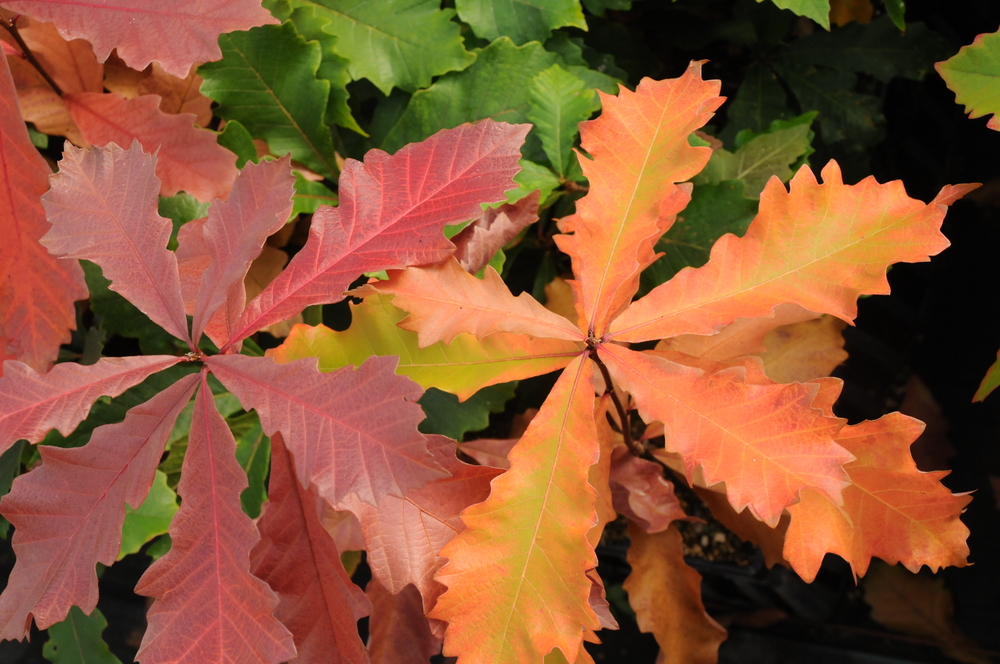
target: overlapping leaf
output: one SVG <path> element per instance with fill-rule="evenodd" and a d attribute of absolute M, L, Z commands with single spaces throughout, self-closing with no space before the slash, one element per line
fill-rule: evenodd
<path fill-rule="evenodd" d="M 194 126 L 195 116 L 190 114 L 170 115 L 160 110 L 161 98 L 157 95 L 146 95 L 129 100 L 115 93 L 105 94 L 82 92 L 63 96 L 69 111 L 84 138 L 90 143 L 101 146 L 112 144 L 129 147 L 136 139 L 147 153 L 157 153 L 156 174 L 160 181 L 160 194 L 171 196 L 182 190 L 203 201 L 226 197 L 236 175 L 235 155 L 218 144 L 213 133 Z"/>
<path fill-rule="evenodd" d="M 304 489 L 295 477 L 291 457 L 278 434 L 272 440 L 274 451 L 269 491 L 269 504 L 259 523 L 262 538 L 251 553 L 251 565 L 254 575 L 266 582 L 281 598 L 274 616 L 289 629 L 294 638 L 297 656 L 290 661 L 304 663 L 323 661 L 335 654 L 343 664 L 361 664 L 369 660 L 358 634 L 357 621 L 369 613 L 370 608 L 362 590 L 353 584 L 345 571 L 333 539 L 320 523 L 317 494 L 311 489 Z"/>
<path fill-rule="evenodd" d="M 276 22 L 255 0 L 168 0 L 151 5 L 144 0 L 122 0 L 112 5 L 91 3 L 74 0 L 55 2 L 51 0 L 12 0 L 4 3 L 5 8 L 29 15 L 41 21 L 52 21 L 67 40 L 82 38 L 90 41 L 100 61 L 105 61 L 113 48 L 132 69 L 141 70 L 153 61 L 159 62 L 166 71 L 181 78 L 187 77 L 192 64 L 220 59 L 217 38 L 223 33 Z"/>
<path fill-rule="evenodd" d="M 317 372 L 315 358 L 276 365 L 272 360 L 234 355 L 220 355 L 205 358 L 209 368 L 246 408 L 257 410 L 264 430 L 269 436 L 280 431 L 295 461 L 298 479 L 304 485 L 315 485 L 318 493 L 332 505 L 341 510 L 348 495 L 354 493 L 363 501 L 375 505 L 388 495 L 403 496 L 409 490 L 446 475 L 427 450 L 425 437 L 416 430 L 423 414 L 416 402 L 421 392 L 418 386 L 407 378 L 394 375 L 396 359 L 392 357 L 373 357 L 356 369 L 348 367 L 326 374 Z M 350 403 L 341 397 L 345 394 L 353 395 Z"/>
<path fill-rule="evenodd" d="M 946 61 L 937 63 L 936 68 L 949 87 L 956 95 L 956 102 L 964 105 L 971 118 L 992 114 L 988 124 L 991 129 L 1000 131 L 1000 123 L 995 114 L 1000 112 L 1000 33 L 991 33 L 978 35 L 971 45 L 963 46 L 958 54 Z"/>
<path fill-rule="evenodd" d="M 492 2 L 488 0 L 458 0 L 455 5 L 460 18 L 472 27 L 478 37 L 490 40 L 503 36 L 509 37 L 518 45 L 531 41 L 543 42 L 550 36 L 553 29 L 569 26 L 586 30 L 587 26 L 578 0 L 528 0 L 514 3 Z"/>
<path fill-rule="evenodd" d="M 19 359 L 38 371 L 46 371 L 56 358 L 60 344 L 69 341 L 71 329 L 75 327 L 74 300 L 86 299 L 87 291 L 79 264 L 74 261 L 61 261 L 50 255 L 37 242 L 49 228 L 39 198 L 48 188 L 49 168 L 32 144 L 19 114 L 18 102 L 6 57 L 0 56 L 0 123 L 0 203 L 0 343 L 0 359 Z"/>
<path fill-rule="evenodd" d="M 203 372 L 191 425 L 191 432 L 178 491 L 183 503 L 170 528 L 171 550 L 146 570 L 135 591 L 155 599 L 147 614 L 148 625 L 137 657 L 141 661 L 258 661 L 275 664 L 291 659 L 295 653 L 292 636 L 272 614 L 279 601 L 267 584 L 249 572 L 249 554 L 259 536 L 253 522 L 241 510 L 239 492 L 247 486 L 246 476 L 234 458 L 235 441 L 224 419 L 216 409 Z"/>
<path fill-rule="evenodd" d="M 88 614 L 94 610 L 98 596 L 96 563 L 111 565 L 119 556 L 126 502 L 137 509 L 144 501 L 175 419 L 189 400 L 197 384 L 197 376 L 187 376 L 128 413 L 124 422 L 96 428 L 87 446 L 74 448 L 41 446 L 42 467 L 15 480 L 12 491 L 0 501 L 0 511 L 16 528 L 13 545 L 17 561 L 0 600 L 0 639 L 21 639 L 29 635 L 32 615 L 41 629 L 63 620 L 73 604 Z"/>

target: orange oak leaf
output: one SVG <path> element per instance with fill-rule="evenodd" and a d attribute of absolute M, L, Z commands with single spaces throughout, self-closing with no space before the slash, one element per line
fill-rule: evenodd
<path fill-rule="evenodd" d="M 582 340 L 586 337 L 567 319 L 549 311 L 526 293 L 513 297 L 497 272 L 490 267 L 486 267 L 482 280 L 468 273 L 453 258 L 434 265 L 391 272 L 389 281 L 374 281 L 355 291 L 358 296 L 374 293 L 394 294 L 393 305 L 411 313 L 400 324 L 401 328 L 418 332 L 420 347 L 427 347 L 439 341 L 448 343 L 465 331 L 480 339 L 501 332 L 572 341 Z"/>
<path fill-rule="evenodd" d="M 290 169 L 290 157 L 256 164 L 251 162 L 240 172 L 226 201 L 217 201 L 211 206 L 207 220 L 201 228 L 202 236 L 209 259 L 209 265 L 202 275 L 193 313 L 192 339 L 199 340 L 203 331 L 220 347 L 232 336 L 232 327 L 246 306 L 244 281 L 252 261 L 259 255 L 267 237 L 284 226 L 291 211 L 295 180 Z"/>
<path fill-rule="evenodd" d="M 589 329 L 601 330 L 630 303 L 640 271 L 654 258 L 652 244 L 670 227 L 676 215 L 688 202 L 689 192 L 674 185 L 687 180 L 699 172 L 712 154 L 709 148 L 689 146 L 688 135 L 705 125 L 725 99 L 718 96 L 720 82 L 701 80 L 701 62 L 692 62 L 681 78 L 659 81 L 644 79 L 633 93 L 624 88 L 616 98 L 600 92 L 603 108 L 600 118 L 581 124 L 581 145 L 593 160 L 581 158 L 580 164 L 590 184 L 590 193 L 578 202 L 576 214 L 560 222 L 561 231 L 575 234 L 556 237 L 559 248 L 572 257 L 576 278 L 580 283 L 582 295 L 581 310 Z"/>
<path fill-rule="evenodd" d="M 508 439 L 478 439 L 462 442 L 459 446 L 459 450 L 473 459 L 483 466 L 488 466 L 505 470 L 510 468 L 508 457 L 510 451 L 520 438 L 510 438 Z"/>
<path fill-rule="evenodd" d="M 120 293 L 171 334 L 184 341 L 189 338 L 175 255 L 166 248 L 172 224 L 157 213 L 156 198 L 160 186 L 155 173 L 157 157 L 144 153 L 137 141 L 132 141 L 130 149 L 124 150 L 114 144 L 105 150 L 84 150 L 68 145 L 57 174 L 52 177 L 52 189 L 41 199 L 53 228 L 40 240 L 54 255 L 91 260 L 101 266 L 106 278 L 112 281 L 110 288 Z"/>
<path fill-rule="evenodd" d="M 218 144 L 214 133 L 194 126 L 195 115 L 190 114 L 168 115 L 159 109 L 161 98 L 156 94 L 146 95 L 129 100 L 115 93 L 67 93 L 64 98 L 70 113 L 85 139 L 94 145 L 103 146 L 113 143 L 122 146 L 129 146 L 136 139 L 146 152 L 157 154 L 156 173 L 160 181 L 160 193 L 165 196 L 171 196 L 182 190 L 202 201 L 208 202 L 215 198 L 225 199 L 236 176 L 236 155 Z"/>
<path fill-rule="evenodd" d="M 490 208 L 451 239 L 456 248 L 455 256 L 461 266 L 470 273 L 475 273 L 484 268 L 495 254 L 518 235 L 520 231 L 537 220 L 540 192 L 536 191 L 514 203 L 506 203 L 496 208 Z"/>
<path fill-rule="evenodd" d="M 495 468 L 465 464 L 455 457 L 456 442 L 443 436 L 428 436 L 428 448 L 440 465 L 452 475 L 407 492 L 406 497 L 386 496 L 376 507 L 356 498 L 348 498 L 345 506 L 359 518 L 366 543 L 367 559 L 373 575 L 391 594 L 403 593 L 408 584 L 414 585 L 423 598 L 425 611 L 430 609 L 443 588 L 433 579 L 442 562 L 439 557 L 439 551 L 465 527 L 458 515 L 470 505 L 482 502 L 490 493 L 490 481 L 501 473 Z"/>
<path fill-rule="evenodd" d="M 712 334 L 737 318 L 768 316 L 774 307 L 790 301 L 810 311 L 832 314 L 846 321 L 854 320 L 858 295 L 889 293 L 885 270 L 892 262 L 924 262 L 950 245 L 939 229 L 948 207 L 954 197 L 950 187 L 942 191 L 943 196 L 928 204 L 907 197 L 900 181 L 878 184 L 872 176 L 855 185 L 844 185 L 838 164 L 830 161 L 822 171 L 823 184 L 819 184 L 809 167 L 802 167 L 791 181 L 789 192 L 778 179 L 770 180 L 761 195 L 760 211 L 743 238 L 727 234 L 714 244 L 708 264 L 698 269 L 685 269 L 635 303 L 610 326 L 611 336 L 617 340 L 635 342 L 661 339 L 686 333 Z M 829 218 L 850 219 L 852 223 L 829 223 Z M 965 192 L 977 185 L 963 185 Z"/>
<path fill-rule="evenodd" d="M 240 319 L 234 341 L 272 323 L 286 319 L 311 304 L 337 302 L 353 280 L 362 273 L 436 262 L 448 257 L 455 248 L 442 234 L 443 225 L 466 221 L 481 214 L 481 203 L 501 201 L 519 167 L 520 148 L 529 127 L 486 120 L 440 131 L 421 143 L 408 145 L 391 156 L 379 150 L 368 151 L 364 162 L 346 160 L 339 181 L 339 205 L 335 208 L 323 206 L 313 215 L 308 244 L 292 259 L 285 271 L 248 305 Z"/>
<path fill-rule="evenodd" d="M 247 477 L 235 458 L 236 443 L 226 421 L 217 411 L 204 371 L 191 422 L 191 430 L 178 490 L 182 503 L 169 528 L 172 544 L 168 552 L 151 565 L 136 586 L 136 592 L 155 599 L 147 614 L 148 624 L 137 657 L 141 661 L 251 661 L 275 664 L 291 659 L 296 653 L 291 633 L 272 615 L 279 600 L 267 584 L 250 573 L 249 554 L 259 537 L 255 524 L 241 509 L 239 494 L 247 485 Z"/>
<path fill-rule="evenodd" d="M 843 490 L 843 507 L 837 507 L 812 490 L 803 491 L 801 503 L 790 506 L 791 520 L 785 542 L 784 555 L 799 575 L 810 582 L 815 576 L 826 552 L 836 553 L 849 562 L 856 575 L 863 576 L 867 571 L 872 558 L 876 556 L 892 564 L 899 562 L 915 573 L 925 564 L 933 571 L 945 566 L 965 566 L 969 551 L 966 541 L 970 531 L 958 518 L 972 498 L 965 494 L 954 494 L 940 482 L 948 471 L 920 472 L 909 453 L 910 444 L 922 433 L 924 423 L 899 413 L 890 413 L 877 420 L 846 427 L 837 437 L 838 442 L 857 458 L 844 466 L 852 483 Z"/>
<path fill-rule="evenodd" d="M 0 414 L 0 454 L 21 438 L 37 444 L 51 429 L 56 429 L 65 436 L 70 434 L 87 416 L 93 403 L 101 396 L 116 396 L 141 382 L 150 375 L 180 362 L 181 358 L 170 356 L 145 356 L 122 358 L 101 358 L 95 365 L 85 366 L 73 363 L 58 364 L 49 372 L 40 374 L 24 363 L 9 360 L 4 363 L 4 374 L 0 379 L 0 401 L 5 405 Z"/>
<path fill-rule="evenodd" d="M 324 374 L 317 371 L 316 360 L 311 358 L 278 365 L 268 358 L 256 358 L 238 355 L 218 355 L 205 358 L 205 362 L 212 372 L 239 400 L 246 409 L 256 408 L 267 436 L 280 431 L 295 461 L 298 480 L 305 486 L 314 485 L 321 496 L 337 509 L 344 509 L 344 503 L 350 494 L 367 503 L 377 505 L 388 495 L 402 497 L 410 490 L 447 475 L 427 449 L 426 437 L 417 431 L 416 425 L 424 416 L 417 402 L 423 391 L 407 378 L 393 374 L 396 357 L 373 357 L 357 368 L 348 367 Z M 342 394 L 352 394 L 350 402 L 343 400 Z"/>
<path fill-rule="evenodd" d="M 660 661 L 666 664 L 715 664 L 718 660 L 718 647 L 726 637 L 726 630 L 708 615 L 701 600 L 701 575 L 686 565 L 683 559 L 682 538 L 675 526 L 654 534 L 648 534 L 633 522 L 627 527 L 631 545 L 628 552 L 628 561 L 633 570 L 622 586 L 629 593 L 629 603 L 635 611 L 640 630 L 654 635 L 661 649 Z"/>
<path fill-rule="evenodd" d="M 375 578 L 368 583 L 365 592 L 372 604 L 372 614 L 369 623 L 370 639 L 369 650 L 372 664 L 425 664 L 441 650 L 441 641 L 433 635 L 425 617 L 420 593 L 410 584 L 394 595 Z"/>
<path fill-rule="evenodd" d="M 60 344 L 70 341 L 70 331 L 77 325 L 73 301 L 88 298 L 88 293 L 79 264 L 72 260 L 59 260 L 47 253 L 38 242 L 49 228 L 39 197 L 48 189 L 50 169 L 32 144 L 20 115 L 18 102 L 6 57 L 0 57 L 0 323 L 0 338 L 3 342 L 0 357 L 21 360 L 38 371 L 46 371 L 56 359 Z"/>
<path fill-rule="evenodd" d="M 222 33 L 278 22 L 259 3 L 252 0 L 165 0 L 152 4 L 144 0 L 117 0 L 114 4 L 87 2 L 80 0 L 11 0 L 4 3 L 5 8 L 42 20 L 54 22 L 65 39 L 83 38 L 91 42 L 99 60 L 104 62 L 113 48 L 130 67 L 141 70 L 153 61 L 161 63 L 166 71 L 178 77 L 186 77 L 193 64 L 221 59 L 222 55 L 217 42 Z"/>
<path fill-rule="evenodd" d="M 837 501 L 847 477 L 841 466 L 853 457 L 833 441 L 845 421 L 828 416 L 811 406 L 819 387 L 809 384 L 748 384 L 745 367 L 726 368 L 712 373 L 693 367 L 651 353 L 638 353 L 610 344 L 598 351 L 616 382 L 634 397 L 643 420 L 664 422 L 666 430 L 666 450 L 682 454 L 689 482 L 699 466 L 707 485 L 725 482 L 729 499 L 739 512 L 747 505 L 755 516 L 772 526 L 776 525 L 783 509 L 796 501 L 800 489 L 815 487 Z"/>
<path fill-rule="evenodd" d="M 142 504 L 153 481 L 153 475 L 175 421 L 197 387 L 198 375 L 189 375 L 145 403 L 130 410 L 122 423 L 96 427 L 87 445 L 75 448 L 40 446 L 42 466 L 15 479 L 11 491 L 0 502 L 0 511 L 16 528 L 12 543 L 17 560 L 0 601 L 0 638 L 21 640 L 29 635 L 32 615 L 41 630 L 64 619 L 73 604 L 89 615 L 97 605 L 98 592 L 95 564 L 113 565 L 120 551 L 126 501 L 134 510 Z"/>
<path fill-rule="evenodd" d="M 129 67 L 113 54 L 104 64 L 104 86 L 108 91 L 118 93 L 126 99 L 131 99 L 144 95 L 154 94 L 162 97 L 158 108 L 165 113 L 172 114 L 190 113 L 195 115 L 195 124 L 201 127 L 207 127 L 212 118 L 211 99 L 201 94 L 200 89 L 203 80 L 193 68 L 186 78 L 180 78 L 168 73 L 157 63 L 153 63 L 140 72 Z"/>
<path fill-rule="evenodd" d="M 366 650 L 359 637 L 357 621 L 370 613 L 370 605 L 364 594 L 348 577 L 333 539 L 320 522 L 318 497 L 313 489 L 304 489 L 294 476 L 293 461 L 279 433 L 271 438 L 272 452 L 267 506 L 258 524 L 262 538 L 249 554 L 252 573 L 271 587 L 280 599 L 274 615 L 292 634 L 298 654 L 289 664 L 303 664 L 331 660 L 347 664 L 363 664 L 369 661 Z"/>
<path fill-rule="evenodd" d="M 556 648 L 573 655 L 581 649 L 584 629 L 597 630 L 601 624 L 588 602 L 593 584 L 586 572 L 596 566 L 596 557 L 586 538 L 596 519 L 596 492 L 587 481 L 590 467 L 599 460 L 599 443 L 594 422 L 594 386 L 592 365 L 582 357 L 570 364 L 560 377 L 550 395 L 510 455 L 511 469 L 494 480 L 489 499 L 464 511 L 461 517 L 467 528 L 440 551 L 449 561 L 436 578 L 449 589 L 440 597 L 430 617 L 448 622 L 443 653 L 447 656 L 459 654 L 473 661 L 541 662 L 545 654 Z M 482 630 L 486 623 L 503 626 L 499 629 Z"/>

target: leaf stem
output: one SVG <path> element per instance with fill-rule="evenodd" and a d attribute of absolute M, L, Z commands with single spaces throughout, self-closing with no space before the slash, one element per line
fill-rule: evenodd
<path fill-rule="evenodd" d="M 11 18 L 12 19 L 0 21 L 0 25 L 10 33 L 22 51 L 23 55 L 28 61 L 59 96 L 63 97 L 63 91 L 56 83 L 38 60 L 21 36 L 16 26 L 17 15 Z"/>
<path fill-rule="evenodd" d="M 597 354 L 596 344 L 591 345 L 588 339 L 588 346 L 590 346 L 590 358 L 599 367 L 605 383 L 605 394 L 609 395 L 618 413 L 620 427 L 624 442 L 634 456 L 641 457 L 646 453 L 640 442 L 632 440 L 630 422 L 628 415 L 616 393 L 608 370 L 606 366 Z"/>

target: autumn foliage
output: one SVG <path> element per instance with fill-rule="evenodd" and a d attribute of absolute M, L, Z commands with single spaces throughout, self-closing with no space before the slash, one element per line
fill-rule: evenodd
<path fill-rule="evenodd" d="M 69 436 L 101 397 L 118 395 L 167 369 L 170 383 L 116 423 L 98 426 L 83 447 L 40 446 L 41 463 L 15 480 L 0 509 L 13 526 L 17 563 L 0 600 L 0 639 L 20 639 L 64 620 L 74 605 L 89 614 L 97 606 L 97 563 L 112 565 L 120 554 L 125 515 L 143 505 L 182 412 L 189 426 L 168 550 L 144 574 L 135 591 L 151 599 L 140 662 L 390 662 L 401 650 L 458 657 L 461 663 L 591 662 L 583 643 L 617 626 L 605 596 L 594 550 L 608 521 L 627 517 L 632 575 L 625 585 L 640 628 L 654 634 L 668 663 L 713 662 L 725 632 L 703 609 L 697 573 L 685 564 L 675 520 L 686 519 L 669 476 L 703 493 L 719 520 L 759 543 L 768 558 L 812 581 L 826 553 L 840 555 L 862 577 L 875 557 L 913 569 L 966 565 L 968 532 L 959 517 L 970 498 L 940 484 L 943 473 L 920 473 L 908 452 L 923 424 L 898 412 L 852 426 L 832 412 L 842 382 L 827 375 L 835 362 L 799 365 L 764 342 L 779 328 L 826 340 L 856 317 L 858 296 L 888 293 L 886 270 L 892 263 L 925 261 L 949 245 L 939 229 L 949 206 L 971 186 L 948 186 L 929 205 L 907 196 L 900 182 L 844 184 L 838 164 L 799 168 L 788 185 L 770 178 L 746 235 L 722 235 L 704 267 L 689 267 L 637 299 L 641 273 L 658 258 L 656 242 L 681 219 L 713 150 L 693 138 L 723 102 L 718 81 L 704 80 L 697 61 L 680 77 L 600 95 L 601 116 L 581 125 L 580 167 L 590 189 L 558 223 L 557 245 L 571 260 L 573 276 L 543 305 L 526 293 L 514 296 L 488 260 L 538 216 L 538 192 L 495 208 L 512 188 L 528 126 L 487 120 L 439 131 L 392 154 L 377 149 L 340 167 L 337 207 L 317 206 L 304 247 L 262 291 L 248 298 L 246 276 L 268 238 L 286 226 L 297 186 L 290 156 L 236 166 L 236 159 L 181 101 L 168 113 L 165 96 L 104 92 L 111 48 L 133 70 L 156 64 L 128 90 L 191 78 L 191 64 L 220 59 L 219 34 L 277 22 L 254 2 L 202 2 L 189 32 L 167 44 L 148 37 L 163 29 L 155 12 L 70 9 L 24 0 L 3 6 L 35 17 L 21 33 L 64 50 L 49 58 L 62 92 L 0 63 L 0 233 L 3 372 L 0 378 L 0 454 L 22 439 L 38 444 L 53 429 Z M 88 297 L 78 259 L 99 265 L 110 286 L 184 346 L 183 352 L 53 364 L 75 321 L 73 302 Z M 562 370 L 541 408 L 518 439 L 471 445 L 417 430 L 424 414 L 416 401 L 432 386 L 466 401 L 483 387 Z M 212 393 L 215 380 L 256 416 L 271 445 L 267 504 L 257 522 L 240 505 L 248 478 L 236 457 L 236 440 Z M 313 305 L 338 302 L 361 275 L 383 272 L 355 290 L 350 329 L 297 325 L 282 345 L 262 357 L 240 352 L 250 336 Z M 212 204 L 206 217 L 184 224 L 171 251 L 171 222 L 158 213 L 158 198 L 180 191 Z M 31 143 L 23 119 L 58 129 L 69 141 L 54 175 Z M 341 554 L 364 548 L 374 578 L 364 591 L 352 583 Z M 361 643 L 356 621 L 371 614 L 371 643 Z M 443 228 L 471 220 L 465 231 L 448 241 Z M 78 55 L 75 38 L 89 38 L 95 54 Z M 87 64 L 60 68 L 58 57 Z"/>

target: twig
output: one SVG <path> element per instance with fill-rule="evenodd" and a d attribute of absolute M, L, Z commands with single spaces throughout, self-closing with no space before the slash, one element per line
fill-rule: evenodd
<path fill-rule="evenodd" d="M 642 457 L 645 453 L 641 443 L 632 439 L 631 434 L 630 420 L 614 389 L 612 381 L 608 370 L 606 366 L 597 354 L 596 343 L 592 343 L 588 339 L 588 345 L 590 348 L 590 357 L 600 369 L 606 386 L 605 393 L 610 396 L 612 401 L 616 408 L 619 417 L 620 427 L 624 442 L 632 454 L 638 457 Z"/>
<path fill-rule="evenodd" d="M 63 97 L 63 91 L 56 83 L 44 68 L 20 35 L 16 25 L 16 16 L 8 20 L 0 21 L 0 25 L 9 32 L 21 49 L 24 56 L 28 61 L 59 96 Z"/>

